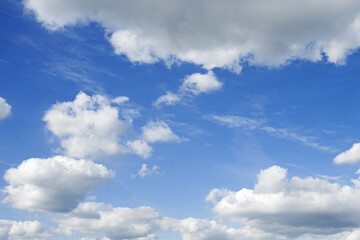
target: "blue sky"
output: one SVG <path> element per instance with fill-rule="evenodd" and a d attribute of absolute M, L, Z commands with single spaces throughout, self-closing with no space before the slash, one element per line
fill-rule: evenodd
<path fill-rule="evenodd" d="M 360 4 L 356 1 L 293 1 L 297 8 L 284 1 L 231 1 L 225 6 L 219 1 L 174 1 L 170 3 L 161 1 L 60 1 L 30 0 L 17 2 L 7 0 L 0 2 L 0 168 L 1 174 L 0 239 L 179 239 L 190 240 L 321 239 L 360 240 L 360 185 L 358 172 L 360 159 L 359 59 Z"/>

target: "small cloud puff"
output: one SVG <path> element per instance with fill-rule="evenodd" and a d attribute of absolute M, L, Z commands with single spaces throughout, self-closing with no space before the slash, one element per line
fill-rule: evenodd
<path fill-rule="evenodd" d="M 11 111 L 11 107 L 6 101 L 4 98 L 0 97 L 0 120 L 7 118 L 9 116 L 10 116 Z"/>

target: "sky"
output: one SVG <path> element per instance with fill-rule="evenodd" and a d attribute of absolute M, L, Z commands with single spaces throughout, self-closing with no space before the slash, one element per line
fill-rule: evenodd
<path fill-rule="evenodd" d="M 356 0 L 227 0 L 169 0 L 128 1 L 124 0 L 26 0 L 20 1 L 2 0 L 0 8 L 0 240 L 14 239 L 145 240 L 150 239 L 175 240 L 360 240 L 360 80 L 360 2 Z"/>

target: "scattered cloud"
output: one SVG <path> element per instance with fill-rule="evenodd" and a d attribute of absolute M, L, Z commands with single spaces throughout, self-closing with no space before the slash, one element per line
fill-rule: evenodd
<path fill-rule="evenodd" d="M 7 240 L 27 239 L 28 240 L 47 240 L 51 239 L 54 235 L 51 231 L 46 230 L 42 224 L 40 222 L 36 221 L 13 221 L 0 219 L 0 239 Z"/>
<path fill-rule="evenodd" d="M 142 167 L 141 168 L 136 175 L 132 175 L 132 177 L 134 177 L 139 176 L 143 178 L 144 177 L 155 175 L 161 174 L 160 173 L 158 170 L 159 170 L 159 167 L 157 166 L 153 166 L 152 169 L 147 167 L 147 164 L 142 164 Z"/>
<path fill-rule="evenodd" d="M 157 122 L 150 121 L 149 123 L 145 125 L 142 129 L 143 133 L 143 139 L 148 142 L 152 143 L 159 142 L 179 142 L 180 138 L 172 132 L 172 131 L 166 123 L 162 121 L 155 121 Z"/>
<path fill-rule="evenodd" d="M 214 203 L 213 212 L 221 217 L 245 224 L 251 228 L 260 229 L 265 232 L 280 234 L 290 238 L 298 237 L 305 233 L 310 234 L 326 235 L 335 234 L 350 230 L 360 225 L 360 220 L 358 217 L 360 210 L 357 200 L 360 196 L 359 180 L 353 180 L 356 186 L 341 186 L 336 183 L 331 183 L 325 180 L 311 177 L 301 178 L 297 176 L 287 179 L 287 170 L 278 166 L 273 166 L 269 168 L 261 171 L 258 175 L 258 180 L 253 189 L 248 189 L 244 188 L 237 192 L 226 190 L 215 189 L 211 191 L 207 200 Z"/>
<path fill-rule="evenodd" d="M 356 163 L 360 161 L 360 143 L 355 143 L 350 149 L 339 154 L 333 160 L 335 164 L 352 164 Z"/>
<path fill-rule="evenodd" d="M 153 105 L 157 107 L 163 105 L 174 105 L 180 102 L 187 97 L 196 96 L 203 93 L 208 93 L 219 90 L 222 88 L 223 83 L 218 80 L 212 71 L 205 74 L 197 73 L 192 74 L 186 77 L 176 93 L 167 92 L 166 94 L 161 96 L 155 101 L 154 101 Z"/>
<path fill-rule="evenodd" d="M 4 98 L 0 97 L 0 120 L 7 118 L 10 115 L 11 111 L 11 107 L 6 101 Z"/>
<path fill-rule="evenodd" d="M 6 171 L 4 178 L 9 184 L 2 190 L 6 195 L 2 203 L 9 203 L 12 207 L 32 211 L 66 212 L 76 207 L 79 202 L 84 198 L 87 192 L 97 187 L 102 183 L 113 176 L 115 174 L 102 165 L 94 163 L 88 160 L 77 160 L 61 156 L 57 156 L 46 159 L 32 158 L 24 161 L 16 168 L 12 168 Z"/>
<path fill-rule="evenodd" d="M 346 57 L 358 48 L 360 44 L 360 38 L 357 33 L 360 27 L 360 3 L 356 0 L 349 0 L 340 4 L 337 0 L 328 1 L 322 0 L 316 2 L 309 0 L 294 2 L 283 0 L 277 0 L 273 2 L 262 0 L 252 2 L 231 0 L 225 4 L 220 1 L 199 1 L 195 4 L 191 1 L 174 0 L 169 4 L 153 0 L 149 1 L 141 1 L 121 2 L 113 0 L 107 0 L 100 3 L 95 1 L 85 2 L 81 0 L 69 1 L 25 0 L 24 4 L 26 9 L 33 12 L 38 22 L 42 23 L 47 29 L 54 30 L 79 24 L 85 25 L 95 21 L 105 28 L 116 54 L 126 55 L 130 61 L 142 63 L 154 63 L 162 60 L 168 64 L 177 61 L 182 61 L 201 65 L 208 69 L 219 67 L 228 69 L 239 73 L 243 62 L 253 65 L 280 66 L 297 59 L 302 59 L 312 61 L 320 61 L 323 53 L 328 61 L 337 64 L 344 64 Z M 157 9 L 157 12 L 149 12 L 148 9 Z"/>
<path fill-rule="evenodd" d="M 127 239 L 135 239 L 139 240 L 152 239 L 154 238 L 154 231 L 163 229 L 163 225 L 162 221 L 164 221 L 160 214 L 150 207 L 127 208 L 115 207 L 103 203 L 91 202 L 84 202 L 71 212 L 66 214 L 60 214 L 54 220 L 59 223 L 59 228 L 66 232 L 75 230 L 87 234 L 102 234 L 107 238 L 116 240 Z"/>
<path fill-rule="evenodd" d="M 111 101 L 117 104 L 121 104 L 129 99 L 125 97 L 120 97 L 113 99 L 108 99 L 106 96 L 98 95 L 89 96 L 81 91 L 72 102 L 64 102 L 53 105 L 45 114 L 43 119 L 46 123 L 46 127 L 60 140 L 61 145 L 67 156 L 74 157 L 97 157 L 105 155 L 113 155 L 126 152 L 125 148 L 119 144 L 119 136 L 125 133 L 129 127 L 129 121 L 119 119 L 119 108 L 111 105 Z"/>
<path fill-rule="evenodd" d="M 292 132 L 287 129 L 273 127 L 265 125 L 265 121 L 254 119 L 252 119 L 240 116 L 236 116 L 226 115 L 222 116 L 214 115 L 205 118 L 215 122 L 219 124 L 224 125 L 230 128 L 239 128 L 255 130 L 259 130 L 267 133 L 271 135 L 276 137 L 288 139 L 300 142 L 307 146 L 308 146 L 321 151 L 332 152 L 335 150 L 329 146 L 322 145 L 316 142 L 315 141 L 314 137 L 308 136 L 303 136 L 296 133 Z"/>
<path fill-rule="evenodd" d="M 149 121 L 142 129 L 142 134 L 138 140 L 132 141 L 127 141 L 127 145 L 130 149 L 129 151 L 134 153 L 145 158 L 149 158 L 152 154 L 153 150 L 149 143 L 164 142 L 179 142 L 182 140 L 175 134 L 174 134 L 170 127 L 166 123 L 162 121 Z"/>
<path fill-rule="evenodd" d="M 190 92 L 195 95 L 199 95 L 201 93 L 207 93 L 221 89 L 222 85 L 222 84 L 216 77 L 212 71 L 209 71 L 207 74 L 195 73 L 186 77 L 183 83 L 180 87 L 180 92 Z"/>
<path fill-rule="evenodd" d="M 146 141 L 142 140 L 136 140 L 134 141 L 129 141 L 127 142 L 127 146 L 129 147 L 132 152 L 144 158 L 144 159 L 148 158 L 152 155 L 153 149 Z"/>
<path fill-rule="evenodd" d="M 166 105 L 174 105 L 181 101 L 181 97 L 177 94 L 169 92 L 166 92 L 166 94 L 161 96 L 155 101 L 154 101 L 153 105 L 155 106 Z"/>

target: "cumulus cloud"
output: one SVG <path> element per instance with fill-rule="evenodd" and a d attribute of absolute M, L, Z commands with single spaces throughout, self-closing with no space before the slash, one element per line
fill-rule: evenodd
<path fill-rule="evenodd" d="M 0 239 L 5 240 L 16 240 L 20 239 L 37 240 L 47 240 L 52 238 L 54 234 L 44 228 L 44 227 L 40 222 L 36 221 L 13 221 L 0 219 Z"/>
<path fill-rule="evenodd" d="M 127 141 L 127 146 L 129 147 L 129 151 L 134 153 L 144 158 L 148 158 L 152 155 L 153 149 L 148 143 L 165 142 L 179 142 L 182 140 L 175 134 L 174 134 L 170 127 L 166 123 L 162 121 L 149 121 L 142 129 L 142 133 L 140 139 L 132 141 Z"/>
<path fill-rule="evenodd" d="M 184 79 L 182 84 L 179 88 L 177 93 L 168 92 L 164 95 L 160 96 L 153 104 L 154 106 L 169 105 L 173 105 L 179 102 L 185 98 L 198 95 L 204 93 L 209 93 L 218 90 L 222 88 L 223 83 L 218 80 L 212 71 L 205 74 L 197 73 L 192 74 L 188 76 Z"/>
<path fill-rule="evenodd" d="M 360 161 L 360 143 L 355 143 L 350 149 L 337 155 L 333 160 L 335 164 L 352 164 L 356 163 Z"/>
<path fill-rule="evenodd" d="M 99 2 L 94 0 L 87 1 L 79 0 L 69 1 L 25 0 L 24 4 L 26 9 L 32 11 L 35 15 L 37 20 L 49 29 L 54 30 L 68 26 L 93 22 L 100 23 L 109 33 L 109 41 L 114 47 L 116 53 L 126 55 L 131 62 L 152 63 L 162 60 L 166 62 L 183 61 L 202 65 L 206 68 L 223 67 L 239 72 L 243 62 L 256 65 L 277 66 L 285 64 L 295 59 L 304 59 L 312 61 L 320 61 L 323 53 L 328 61 L 338 64 L 343 64 L 347 56 L 360 46 L 360 41 L 360 3 L 356 0 L 341 1 L 333 0 L 313 0 L 295 1 L 279 0 L 273 1 L 261 0 L 248 2 L 233 0 L 226 2 L 214 0 L 210 1 L 202 0 L 196 2 L 179 0 L 167 1 L 125 1 L 107 0 Z M 156 9 L 156 11 L 148 11 L 148 9 Z"/>
<path fill-rule="evenodd" d="M 46 123 L 46 127 L 59 139 L 62 147 L 65 151 L 66 155 L 72 157 L 96 157 L 104 155 L 112 155 L 126 152 L 124 147 L 119 144 L 119 135 L 125 133 L 130 123 L 126 119 L 125 115 L 123 120 L 119 119 L 119 111 L 118 107 L 111 105 L 111 102 L 121 104 L 129 99 L 125 97 L 120 97 L 113 99 L 108 99 L 107 97 L 100 95 L 89 96 L 81 91 L 72 102 L 64 102 L 53 105 L 45 114 L 43 119 Z"/>
<path fill-rule="evenodd" d="M 152 155 L 153 149 L 146 141 L 142 140 L 136 140 L 134 141 L 129 141 L 128 140 L 127 145 L 130 149 L 130 151 L 144 158 L 144 159 L 148 158 Z"/>
<path fill-rule="evenodd" d="M 300 142 L 307 146 L 309 146 L 315 149 L 323 151 L 332 152 L 335 150 L 329 146 L 322 145 L 316 142 L 315 141 L 314 137 L 308 136 L 303 136 L 283 128 L 276 128 L 265 124 L 265 121 L 262 120 L 252 119 L 240 116 L 225 115 L 221 116 L 217 115 L 212 115 L 205 118 L 215 122 L 219 124 L 224 125 L 230 128 L 238 128 L 254 130 L 259 130 L 276 137 L 288 139 Z"/>
<path fill-rule="evenodd" d="M 159 167 L 157 166 L 153 166 L 152 168 L 148 168 L 147 165 L 148 164 L 142 164 L 142 167 L 141 168 L 136 175 L 132 175 L 132 177 L 141 176 L 139 177 L 144 177 L 160 174 L 159 169 Z"/>
<path fill-rule="evenodd" d="M 4 119 L 10 115 L 11 111 L 11 107 L 6 101 L 4 98 L 0 97 L 0 120 L 3 119 Z"/>
<path fill-rule="evenodd" d="M 152 143 L 159 142 L 179 142 L 180 138 L 176 135 L 174 134 L 170 128 L 166 123 L 162 121 L 158 121 L 154 122 L 155 121 L 150 121 L 149 123 L 145 125 L 142 129 L 143 133 L 143 139 L 148 142 Z"/>
<path fill-rule="evenodd" d="M 152 239 L 154 236 L 154 231 L 163 229 L 163 219 L 160 214 L 150 207 L 126 208 L 117 207 L 115 208 L 110 205 L 94 202 L 84 202 L 71 212 L 67 214 L 61 214 L 54 220 L 58 222 L 60 228 L 64 231 L 71 231 L 73 230 L 81 232 L 85 234 L 96 234 L 101 233 L 106 237 L 114 240 L 131 239 Z"/>
<path fill-rule="evenodd" d="M 233 240 L 243 239 L 250 240 L 270 240 L 279 239 L 277 235 L 266 233 L 256 229 L 251 229 L 248 227 L 236 228 L 232 228 L 225 225 L 217 222 L 213 220 L 190 218 L 185 219 L 176 221 L 176 224 L 172 224 L 173 230 L 180 232 L 181 236 L 183 240 Z"/>
<path fill-rule="evenodd" d="M 114 174 L 102 165 L 93 163 L 92 161 L 84 160 L 77 160 L 61 156 L 57 156 L 46 159 L 32 158 L 24 161 L 16 168 L 12 168 L 6 171 L 4 178 L 9 184 L 3 191 L 6 195 L 2 203 L 9 203 L 12 207 L 32 211 L 38 210 L 43 211 L 65 212 L 70 210 L 75 207 L 83 199 L 87 192 L 97 187 L 106 180 L 112 177 Z"/>
<path fill-rule="evenodd" d="M 360 226 L 360 220 L 358 217 L 360 213 L 360 208 L 358 204 L 358 200 L 360 196 L 359 180 L 354 180 L 355 186 L 342 186 L 336 183 L 331 183 L 325 180 L 310 177 L 302 178 L 296 176 L 289 179 L 286 178 L 287 170 L 278 166 L 274 166 L 261 171 L 258 175 L 258 180 L 253 189 L 248 189 L 244 188 L 237 192 L 233 192 L 228 190 L 224 191 L 217 189 L 212 190 L 208 196 L 207 200 L 214 203 L 213 212 L 219 216 L 238 222 L 245 224 L 251 228 L 260 229 L 265 232 L 279 234 L 291 238 L 300 236 L 303 234 L 310 234 L 329 235 L 344 232 Z"/>

